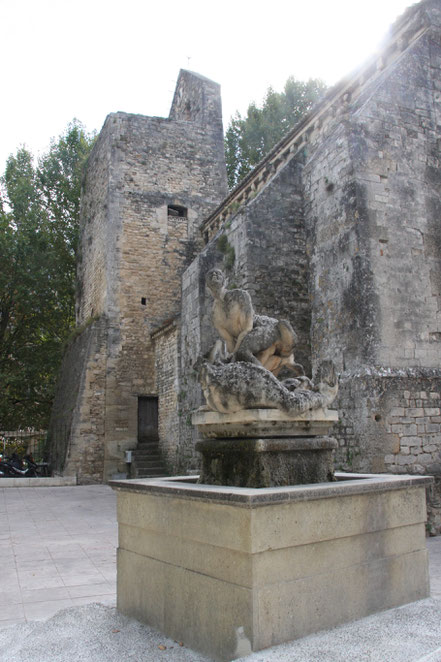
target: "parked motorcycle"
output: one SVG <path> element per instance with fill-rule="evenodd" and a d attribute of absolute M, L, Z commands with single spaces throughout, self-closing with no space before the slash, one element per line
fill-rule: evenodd
<path fill-rule="evenodd" d="M 26 455 L 23 460 L 14 452 L 10 458 L 0 455 L 0 477 L 38 477 L 38 467 L 31 455 Z"/>

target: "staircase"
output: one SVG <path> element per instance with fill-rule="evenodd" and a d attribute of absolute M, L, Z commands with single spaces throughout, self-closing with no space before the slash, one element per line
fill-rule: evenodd
<path fill-rule="evenodd" d="M 132 451 L 132 457 L 131 478 L 149 478 L 153 477 L 166 476 L 167 472 L 161 456 L 158 440 L 150 439 L 138 441 L 137 448 Z"/>

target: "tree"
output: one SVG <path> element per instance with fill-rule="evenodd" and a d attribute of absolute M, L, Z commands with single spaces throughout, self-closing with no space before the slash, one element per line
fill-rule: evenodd
<path fill-rule="evenodd" d="M 270 150 L 288 131 L 294 127 L 311 108 L 314 103 L 325 93 L 326 87 L 322 81 L 315 79 L 311 79 L 305 82 L 290 77 L 286 82 L 283 92 L 277 93 L 271 87 L 267 90 L 261 109 L 254 102 L 250 104 L 244 118 L 237 112 L 231 121 L 226 132 L 225 146 L 228 180 L 230 188 L 236 186 L 240 181 Z"/>
<path fill-rule="evenodd" d="M 0 429 L 32 426 L 45 427 L 48 421 L 56 377 L 61 361 L 64 344 L 74 324 L 75 257 L 78 243 L 79 207 L 82 168 L 95 138 L 87 134 L 78 122 L 74 121 L 68 127 L 64 135 L 52 143 L 50 150 L 34 168 L 31 152 L 23 148 L 8 159 L 2 183 L 0 203 Z"/>

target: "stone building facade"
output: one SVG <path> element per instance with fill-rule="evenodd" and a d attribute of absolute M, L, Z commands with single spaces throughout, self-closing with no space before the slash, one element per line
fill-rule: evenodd
<path fill-rule="evenodd" d="M 87 325 L 70 350 L 83 358 L 81 363 L 68 358 L 81 375 L 75 381 L 66 367 L 64 380 L 80 383 L 71 417 L 79 431 L 59 443 L 61 448 L 68 448 L 70 467 L 85 477 L 106 478 L 121 467 L 121 452 L 137 442 L 137 393 L 159 397 L 159 438 L 170 472 L 196 471 L 195 432 L 189 423 L 189 413 L 202 402 L 193 368 L 194 360 L 214 341 L 208 318 L 211 301 L 203 283 L 207 270 L 215 265 L 225 268 L 231 284 L 248 289 L 259 312 L 290 319 L 300 338 L 295 358 L 313 372 L 321 360 L 333 358 L 340 373 L 337 466 L 357 471 L 433 474 L 437 481 L 431 497 L 431 526 L 438 531 L 441 525 L 441 306 L 441 179 L 441 0 L 425 0 L 407 10 L 392 28 L 379 54 L 329 93 L 298 126 L 294 128 L 232 192 L 226 195 L 219 96 L 216 84 L 182 71 L 169 120 L 116 114 L 108 117 L 91 159 L 83 199 L 83 247 L 80 267 L 79 323 Z M 170 204 L 176 213 L 188 208 L 187 220 L 166 215 Z M 61 397 L 54 411 L 67 411 Z"/>

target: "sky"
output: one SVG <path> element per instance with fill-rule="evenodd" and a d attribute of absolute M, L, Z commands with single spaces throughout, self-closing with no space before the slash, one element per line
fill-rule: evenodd
<path fill-rule="evenodd" d="M 47 150 L 51 139 L 61 135 L 72 118 L 80 120 L 89 131 L 100 130 L 108 113 L 118 111 L 164 117 L 168 116 L 179 69 L 190 69 L 220 83 L 222 89 L 224 130 L 235 111 L 244 113 L 252 100 L 260 104 L 268 87 L 281 91 L 289 75 L 301 80 L 320 78 L 329 85 L 338 82 L 377 50 L 391 23 L 411 4 L 411 0 L 269 0 L 224 0 L 220 3 L 195 0 L 0 0 L 0 59 L 2 63 L 0 117 L 0 175 L 4 170 L 7 157 L 23 144 L 36 156 Z"/>

